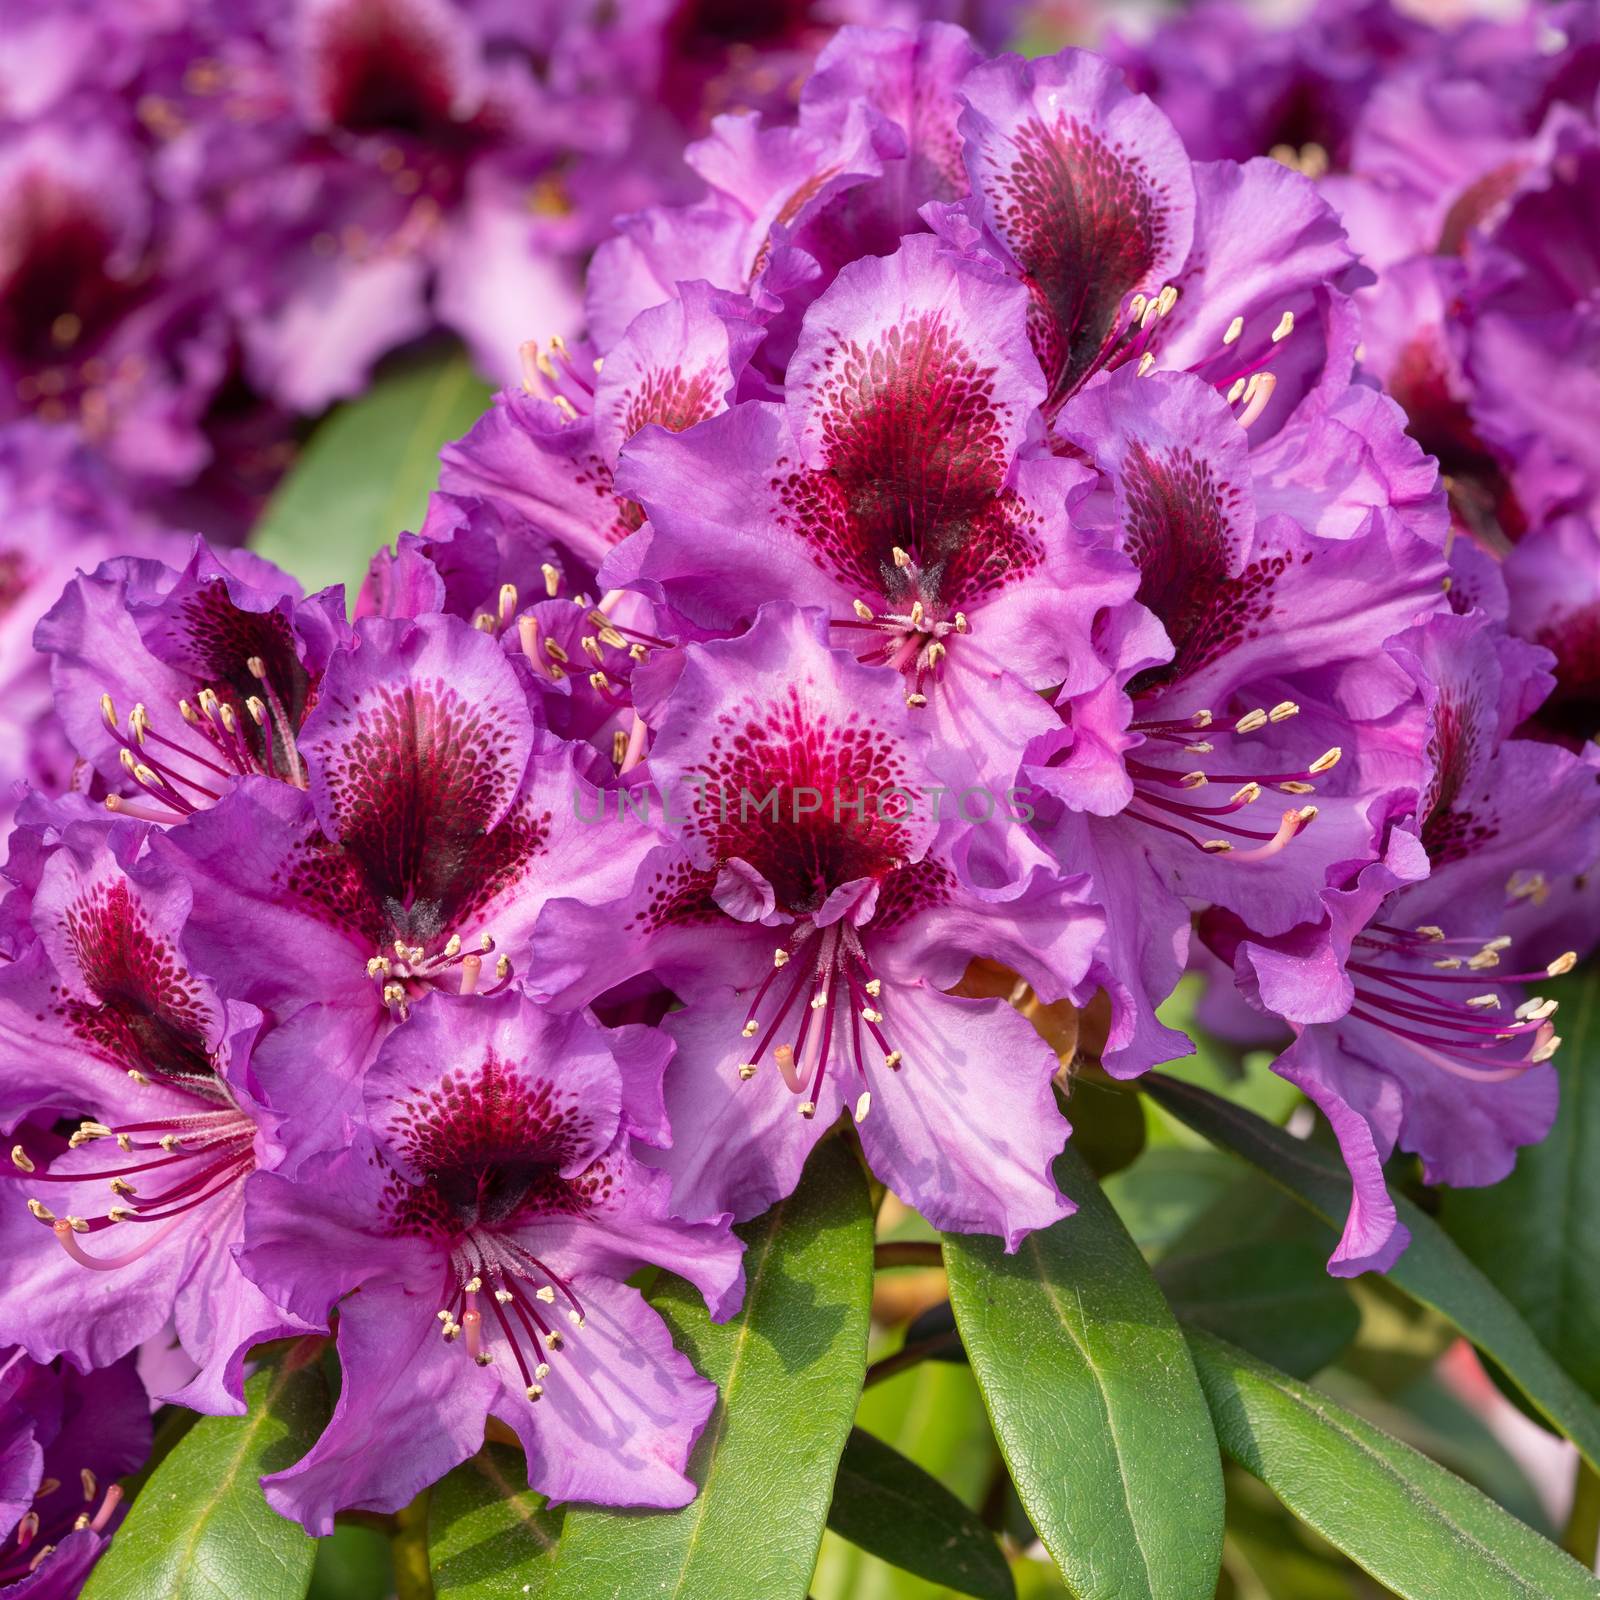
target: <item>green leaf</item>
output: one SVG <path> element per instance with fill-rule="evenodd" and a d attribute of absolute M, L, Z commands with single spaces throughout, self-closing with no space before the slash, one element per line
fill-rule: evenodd
<path fill-rule="evenodd" d="M 857 1427 L 850 1433 L 838 1470 L 828 1524 L 836 1533 L 893 1565 L 980 1600 L 1014 1600 L 1015 1586 L 996 1540 L 980 1518 L 924 1470 L 871 1434 Z"/>
<path fill-rule="evenodd" d="M 1592 1464 L 1600 1459 L 1600 1410 L 1558 1365 L 1514 1307 L 1436 1222 L 1403 1196 L 1394 1195 L 1397 1212 L 1413 1238 L 1387 1277 L 1412 1297 L 1439 1311 L 1510 1374 L 1537 1411 L 1571 1439 Z M 1349 1176 L 1336 1159 L 1241 1108 L 1196 1087 L 1154 1073 L 1143 1080 L 1146 1091 L 1164 1107 L 1216 1143 L 1246 1158 L 1328 1223 L 1339 1226 L 1349 1205 Z"/>
<path fill-rule="evenodd" d="M 865 1390 L 857 1414 L 857 1425 L 888 1443 L 949 1489 L 969 1508 L 980 1507 L 1002 1466 L 979 1389 L 963 1355 L 961 1365 L 931 1359 L 895 1374 Z M 825 1536 L 811 1590 L 815 1600 L 948 1600 L 948 1590 L 898 1569 L 830 1531 Z"/>
<path fill-rule="evenodd" d="M 1177 1315 L 1185 1322 L 1222 1337 L 1296 1375 L 1309 1377 L 1335 1359 L 1356 1336 L 1361 1317 L 1345 1285 L 1326 1274 L 1326 1251 L 1314 1245 L 1287 1240 L 1251 1240 L 1166 1260 L 1156 1270 L 1157 1279 Z"/>
<path fill-rule="evenodd" d="M 1595 1600 L 1600 1584 L 1569 1557 L 1454 1475 L 1306 1385 L 1203 1333 L 1193 1332 L 1189 1339 L 1218 1435 L 1228 1455 L 1271 1488 L 1291 1511 L 1403 1600 L 1453 1600 L 1482 1596 L 1507 1600 Z"/>
<path fill-rule="evenodd" d="M 428 1563 L 438 1600 L 493 1600 L 512 1592 L 532 1597 L 542 1592 L 560 1534 L 564 1512 L 547 1508 L 543 1497 L 527 1487 L 527 1469 L 520 1450 L 500 1444 L 490 1444 L 435 1485 L 429 1498 L 427 1532 Z"/>
<path fill-rule="evenodd" d="M 1087 1600 L 1205 1600 L 1214 1590 L 1221 1552 L 1223 1488 L 1217 1445 L 1181 1332 L 1137 1248 L 1071 1145 L 1055 1165 L 1056 1180 L 1079 1204 L 1078 1214 L 1028 1236 L 1014 1255 L 1006 1255 L 998 1239 L 946 1234 L 944 1246 L 952 1306 L 1021 1501 L 1073 1594 Z"/>
<path fill-rule="evenodd" d="M 269 502 L 251 540 L 252 549 L 291 572 L 311 591 L 343 581 L 352 600 L 373 553 L 402 531 L 417 529 L 438 476 L 438 454 L 443 445 L 465 433 L 489 404 L 491 391 L 473 372 L 464 354 L 446 350 L 389 366 L 362 396 L 327 413 Z"/>
<path fill-rule="evenodd" d="M 1065 1111 L 1073 1127 L 1073 1142 L 1097 1177 L 1103 1178 L 1129 1167 L 1145 1148 L 1147 1128 L 1142 1103 L 1137 1091 L 1083 1072 L 1074 1079 Z"/>
<path fill-rule="evenodd" d="M 316 1559 L 307 1600 L 378 1600 L 395 1592 L 395 1574 L 389 1538 L 376 1528 L 351 1523 L 337 1525 L 330 1537 L 317 1541 Z"/>
<path fill-rule="evenodd" d="M 172 1450 L 145 1485 L 84 1589 L 84 1600 L 263 1600 L 300 1600 L 309 1586 L 317 1544 L 296 1524 L 279 1517 L 265 1502 L 257 1479 L 294 1463 L 309 1449 L 329 1417 L 330 1401 L 317 1359 L 321 1341 L 301 1341 L 246 1382 L 247 1417 L 203 1417 Z"/>
<path fill-rule="evenodd" d="M 721 1326 L 710 1322 L 696 1290 L 665 1274 L 651 1297 L 694 1367 L 718 1384 L 722 1394 L 691 1459 L 688 1473 L 701 1488 L 695 1500 L 677 1512 L 617 1512 L 574 1506 L 568 1512 L 543 1600 L 632 1600 L 642 1596 L 705 1600 L 803 1600 L 814 1568 L 834 1480 L 864 1376 L 872 1274 L 872 1217 L 866 1177 L 849 1142 L 831 1137 L 818 1146 L 795 1193 L 737 1232 L 746 1240 L 746 1296 L 741 1312 Z"/>
<path fill-rule="evenodd" d="M 1210 1147 L 1195 1150 L 1160 1144 L 1147 1149 L 1132 1167 L 1107 1178 L 1103 1190 L 1145 1255 L 1159 1258 L 1187 1233 L 1196 1220 L 1223 1196 L 1238 1177 L 1237 1165 Z"/>
<path fill-rule="evenodd" d="M 1600 967 L 1593 967 L 1540 990 L 1562 1004 L 1556 1020 L 1565 1041 L 1553 1061 L 1561 1082 L 1558 1119 L 1546 1140 L 1520 1151 L 1513 1174 L 1490 1189 L 1444 1191 L 1440 1220 L 1459 1245 L 1514 1304 L 1551 1353 L 1593 1398 L 1600 1399 L 1600 1231 L 1594 1224 L 1600 1213 L 1600 1083 Z"/>

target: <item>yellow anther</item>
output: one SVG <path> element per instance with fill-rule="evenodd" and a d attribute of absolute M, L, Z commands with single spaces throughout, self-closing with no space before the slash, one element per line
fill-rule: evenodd
<path fill-rule="evenodd" d="M 1230 346 L 1236 342 L 1242 334 L 1245 320 L 1240 316 L 1235 316 L 1224 333 L 1222 343 L 1226 346 Z"/>

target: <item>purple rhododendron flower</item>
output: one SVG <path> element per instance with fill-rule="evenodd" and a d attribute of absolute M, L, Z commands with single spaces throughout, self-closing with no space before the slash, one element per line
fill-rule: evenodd
<path fill-rule="evenodd" d="M 1525 986 L 1573 967 L 1575 952 L 1551 948 L 1562 933 L 1550 892 L 1563 879 L 1600 859 L 1600 758 L 1509 736 L 1550 686 L 1543 653 L 1497 633 L 1484 617 L 1439 617 L 1390 641 L 1388 651 L 1420 683 L 1427 706 L 1427 774 L 1412 814 L 1395 818 L 1382 858 L 1327 892 L 1324 918 L 1276 943 L 1241 934 L 1238 923 L 1217 919 L 1212 937 L 1231 957 L 1248 994 L 1296 1027 L 1296 1041 L 1273 1065 L 1328 1114 L 1356 1183 L 1350 1216 L 1329 1268 L 1344 1275 L 1391 1265 L 1407 1241 L 1384 1185 L 1382 1163 L 1397 1145 L 1422 1155 L 1426 1181 L 1458 1185 L 1492 1184 L 1510 1172 L 1516 1147 L 1542 1139 L 1556 1111 L 1554 1002 L 1529 994 Z"/>
<path fill-rule="evenodd" d="M 1075 1011 L 1081 1059 L 1129 1079 L 1193 1048 L 1165 1005 L 1186 973 L 1208 987 L 1198 1018 L 1277 1053 L 1272 1069 L 1326 1116 L 1352 1178 L 1333 1274 L 1388 1269 L 1406 1245 L 1384 1168 L 1405 1151 L 1430 1185 L 1494 1184 L 1556 1115 L 1557 1000 L 1540 989 L 1600 943 L 1600 479 L 1596 475 L 1600 32 L 1591 6 L 1443 29 L 1372 0 L 1326 0 L 1290 35 L 1218 2 L 1105 56 L 990 57 L 1004 3 L 954 27 L 955 6 L 832 0 L 743 17 L 722 6 L 509 7 L 485 0 L 147 6 L 90 49 L 81 7 L 18 29 L 23 68 L 0 62 L 0 161 L 15 226 L 0 250 L 0 492 L 14 811 L 0 903 L 0 1123 L 11 1158 L 0 1209 L 1 1578 L 49 1594 L 77 1584 L 117 1516 L 115 1495 L 52 1522 L 49 1453 L 110 1473 L 136 1430 L 111 1417 L 97 1457 L 64 1418 L 96 1388 L 145 1424 L 132 1353 L 158 1341 L 172 1403 L 237 1414 L 253 1349 L 290 1334 L 332 1335 L 342 1376 L 334 1414 L 304 1457 L 263 1480 L 270 1504 L 321 1537 L 343 1512 L 393 1513 L 508 1427 L 541 1495 L 640 1509 L 690 1501 L 689 1457 L 717 1399 L 633 1283 L 647 1266 L 680 1274 L 722 1320 L 742 1302 L 740 1225 L 795 1191 L 817 1142 L 837 1137 L 933 1228 L 1021 1241 L 1075 1211 L 1054 1180 L 1071 1080 L 1042 1012 Z M 224 423 L 242 394 L 240 441 L 359 388 L 380 355 L 444 324 L 510 384 L 444 457 L 423 521 L 373 557 L 352 613 L 251 554 L 165 533 L 228 473 Z"/>
<path fill-rule="evenodd" d="M 334 646 L 347 635 L 342 594 L 334 589 L 305 599 L 295 581 L 246 551 L 216 552 L 197 539 L 181 571 L 156 561 L 119 557 L 74 580 L 36 631 L 35 645 L 50 656 L 59 715 L 77 751 L 112 791 L 106 802 L 114 812 L 148 821 L 167 823 L 216 803 L 240 774 L 260 774 L 305 789 L 308 780 L 297 742 Z"/>
<path fill-rule="evenodd" d="M 602 902 L 620 893 L 657 834 L 631 816 L 586 826 L 582 796 L 587 787 L 575 751 L 536 726 L 522 675 L 495 639 L 452 616 L 432 613 L 416 620 L 365 618 L 328 661 L 314 709 L 297 736 L 308 787 L 245 776 L 224 799 L 156 842 L 161 861 L 194 892 L 184 945 L 227 995 L 257 1006 L 272 1025 L 252 1059 L 269 1101 L 301 1111 L 288 1134 L 293 1150 L 335 1142 L 361 1074 L 388 1028 L 435 991 L 498 993 L 525 974 L 529 934 L 552 895 L 578 893 Z"/>
<path fill-rule="evenodd" d="M 15 1600 L 73 1600 L 123 1516 L 122 1489 L 113 1480 L 137 1470 L 152 1444 L 149 1402 L 130 1356 L 83 1375 L 62 1364 L 37 1364 L 18 1349 L 0 1354 L 0 1589 Z"/>
<path fill-rule="evenodd" d="M 699 201 L 625 218 L 589 276 L 589 345 L 533 354 L 527 381 L 444 458 L 458 525 L 428 559 L 470 567 L 468 523 L 491 520 L 497 545 L 542 551 L 548 576 L 649 602 L 626 717 L 604 727 L 627 785 L 682 783 L 682 743 L 733 691 L 711 689 L 711 663 L 726 659 L 737 686 L 757 674 L 746 739 L 784 723 L 825 775 L 830 694 L 784 713 L 779 690 L 824 640 L 868 672 L 850 706 L 873 704 L 866 683 L 894 678 L 911 719 L 886 722 L 933 774 L 1036 792 L 1032 837 L 1076 889 L 1085 936 L 1042 982 L 1048 996 L 1110 994 L 1109 1069 L 1132 1075 L 1190 1048 L 1154 1014 L 1185 968 L 1193 912 L 1237 920 L 1260 942 L 1296 937 L 1364 869 L 1378 870 L 1428 782 L 1427 680 L 1390 641 L 1480 599 L 1508 615 L 1510 587 L 1448 552 L 1446 494 L 1399 411 L 1356 374 L 1362 272 L 1334 210 L 1303 174 L 1264 160 L 1195 162 L 1162 112 L 1089 54 L 986 62 L 959 32 L 933 25 L 913 35 L 848 29 L 821 56 L 790 127 L 725 116 L 689 155 L 707 188 Z M 790 883 L 758 831 L 694 818 L 639 874 L 621 939 L 610 915 L 558 901 L 534 933 L 541 985 L 570 1003 L 649 971 L 687 1003 L 663 1024 L 680 1042 L 667 1085 L 678 1139 L 663 1157 L 687 1214 L 752 1213 L 792 1187 L 814 1133 L 737 1088 L 768 1050 L 818 1121 L 864 1092 L 862 1138 L 881 1174 L 942 1225 L 993 1227 L 1015 1242 L 1026 1184 L 985 1186 L 915 1152 L 963 1134 L 931 1122 L 902 1150 L 897 1084 L 880 1087 L 868 1060 L 905 1054 L 887 1035 L 865 1046 L 843 1029 L 884 1008 L 848 991 L 879 976 L 875 900 L 845 915 L 849 827 L 827 830 L 829 856 L 802 888 Z M 868 853 L 885 883 L 932 849 L 956 902 L 1029 880 L 1026 850 L 956 844 L 947 828 L 937 847 L 914 834 Z M 1329 16 L 1354 57 L 1390 24 L 1378 7 Z M 742 1055 L 708 1019 L 755 999 Z M 1457 38 L 1459 70 L 1489 70 L 1488 34 Z M 1025 918 L 1025 896 L 984 926 L 1006 948 Z M 478 626 L 509 639 L 510 627 L 477 577 Z M 765 926 L 788 927 L 767 978 L 756 947 Z M 787 751 L 781 781 L 797 791 L 824 786 Z M 768 754 L 754 743 L 741 786 L 759 797 Z M 1341 95 L 1340 117 L 1358 119 L 1376 74 Z M 1583 651 L 1582 599 L 1555 614 Z M 778 623 L 777 601 L 810 608 L 811 621 Z M 1432 30 L 1395 20 L 1408 52 Z"/>
<path fill-rule="evenodd" d="M 486 1415 L 505 1421 L 523 1442 L 531 1485 L 552 1498 L 647 1506 L 681 1506 L 695 1493 L 682 1471 L 716 1394 L 673 1349 L 660 1316 L 623 1279 L 647 1261 L 687 1276 L 720 1318 L 736 1310 L 742 1291 L 739 1244 L 722 1220 L 691 1226 L 668 1219 L 666 1181 L 632 1153 L 631 1136 L 660 1137 L 660 1075 L 671 1042 L 642 1028 L 604 1029 L 580 1013 L 557 1015 L 510 994 L 433 999 L 385 1042 L 365 1080 L 360 1128 L 346 1148 L 305 1165 L 297 1179 L 265 1178 L 251 1196 L 243 1261 L 253 1276 L 292 1309 L 319 1323 L 336 1304 L 343 1383 L 334 1417 L 304 1460 L 264 1480 L 271 1503 L 322 1535 L 342 1507 L 393 1511 L 480 1446 Z M 403 1431 L 406 1450 L 386 1446 Z"/>
<path fill-rule="evenodd" d="M 49 661 L 35 649 L 34 629 L 76 571 L 117 555 L 173 553 L 178 541 L 158 524 L 129 508 L 119 495 L 112 476 L 71 431 L 23 422 L 0 425 L 0 612 L 0 681 L 4 687 L 0 771 L 0 816 L 9 828 L 23 780 L 57 794 L 73 783 L 77 758 L 53 709 Z"/>
<path fill-rule="evenodd" d="M 852 1110 L 872 1170 L 938 1226 L 1001 1233 L 1010 1244 L 1068 1210 L 1048 1171 L 1068 1132 L 1050 1093 L 1056 1058 L 1025 1020 L 1001 1002 L 948 995 L 974 957 L 993 957 L 1018 970 L 1049 1000 L 1077 991 L 1103 925 L 1082 877 L 1063 877 L 1019 828 L 975 827 L 972 819 L 1000 822 L 1011 797 L 993 791 L 959 757 L 933 749 L 895 674 L 828 647 L 823 615 L 774 604 L 740 640 L 689 647 L 655 735 L 649 769 L 668 806 L 687 813 L 680 839 L 647 855 L 627 895 L 609 904 L 554 903 L 535 932 L 531 983 L 567 1004 L 591 1000 L 640 972 L 651 971 L 687 1002 L 663 1024 L 678 1046 L 666 1080 L 671 1149 L 648 1158 L 671 1173 L 680 1214 L 753 1216 L 794 1187 L 808 1152 L 843 1110 Z"/>
<path fill-rule="evenodd" d="M 25 826 L 44 858 L 27 866 L 33 942 L 0 972 L 0 1029 L 10 1062 L 0 1085 L 0 1120 L 11 1134 L 10 1175 L 0 1216 L 4 1288 L 0 1335 L 42 1361 L 65 1355 L 85 1371 L 120 1358 L 176 1318 L 178 1338 L 200 1372 L 175 1398 L 199 1410 L 242 1412 L 243 1362 L 253 1344 L 297 1329 L 241 1275 L 231 1253 L 240 1236 L 242 1196 L 252 1172 L 277 1157 L 271 1123 L 252 1092 L 247 1056 L 261 1016 L 250 1006 L 221 1000 L 210 982 L 186 968 L 177 946 L 190 899 L 188 887 L 149 876 L 148 828 L 134 823 L 73 819 L 70 812 Z M 45 1112 L 81 1120 L 68 1140 L 56 1135 Z"/>

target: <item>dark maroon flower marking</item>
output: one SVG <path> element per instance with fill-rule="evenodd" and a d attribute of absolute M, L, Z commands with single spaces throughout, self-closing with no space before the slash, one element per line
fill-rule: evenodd
<path fill-rule="evenodd" d="M 723 714 L 708 741 L 708 757 L 694 769 L 706 782 L 695 823 L 716 863 L 738 858 L 756 868 L 772 886 L 778 906 L 798 917 L 818 910 L 831 890 L 860 878 L 880 878 L 902 862 L 910 847 L 904 824 L 905 801 L 892 798 L 894 790 L 906 790 L 911 776 L 899 743 L 856 714 L 837 722 L 808 708 L 796 689 L 784 700 L 736 714 Z M 764 812 L 760 802 L 776 789 L 776 803 Z M 806 789 L 820 797 L 815 810 L 810 809 Z"/>
<path fill-rule="evenodd" d="M 392 1171 L 382 1199 L 388 1227 L 395 1234 L 432 1240 L 448 1249 L 439 1314 L 444 1339 L 462 1338 L 467 1352 L 479 1365 L 487 1365 L 485 1313 L 493 1316 L 519 1369 L 528 1399 L 539 1400 L 549 1368 L 545 1356 L 562 1348 L 557 1299 L 574 1327 L 583 1327 L 584 1309 L 571 1283 L 531 1250 L 524 1230 L 538 1223 L 583 1215 L 611 1199 L 618 1179 L 612 1163 L 604 1154 L 573 1177 L 560 1170 L 594 1141 L 594 1128 L 571 1095 L 490 1051 L 475 1069 L 447 1073 L 435 1089 L 419 1091 L 396 1106 L 388 1123 L 395 1145 L 421 1177 L 418 1182 Z"/>
<path fill-rule="evenodd" d="M 1594 737 L 1600 728 L 1600 601 L 1563 612 L 1558 618 L 1537 631 L 1535 642 L 1550 650 L 1555 657 L 1556 687 L 1536 715 L 1537 725 L 1560 738 L 1580 742 Z"/>
<path fill-rule="evenodd" d="M 1480 436 L 1464 401 L 1454 396 L 1429 340 L 1420 337 L 1403 348 L 1388 381 L 1389 392 L 1407 413 L 1408 430 L 1427 453 L 1437 457 L 1454 514 L 1490 549 L 1504 549 L 1506 541 L 1516 542 L 1528 528 L 1528 520 L 1503 465 Z"/>
<path fill-rule="evenodd" d="M 59 1009 L 68 1028 L 96 1054 L 124 1069 L 178 1082 L 214 1080 L 215 1071 L 206 1039 L 213 1016 L 201 987 L 182 964 L 173 945 L 153 932 L 137 907 L 125 881 L 97 885 L 66 912 L 67 940 L 92 999 L 62 995 Z"/>
<path fill-rule="evenodd" d="M 157 1115 L 133 1120 L 82 1122 L 69 1141 L 72 1148 L 100 1140 L 113 1140 L 117 1151 L 97 1168 L 55 1171 L 48 1153 L 31 1156 L 22 1142 L 12 1147 L 11 1163 L 38 1183 L 109 1183 L 111 1203 L 97 1216 L 58 1216 L 36 1199 L 28 1207 L 79 1264 L 95 1270 L 115 1270 L 138 1261 L 176 1229 L 193 1221 L 191 1213 L 233 1192 L 255 1167 L 255 1124 L 235 1103 L 207 1040 L 214 1016 L 200 984 L 183 966 L 173 945 L 151 930 L 123 881 L 96 885 L 66 912 L 66 937 L 92 999 L 59 994 L 57 1010 L 68 1030 L 98 1056 L 124 1071 L 139 1085 L 153 1084 L 179 1091 L 187 1102 L 180 1110 L 164 1097 Z M 147 1234 L 134 1227 L 132 1247 L 112 1256 L 90 1255 L 78 1242 L 79 1237 L 130 1224 L 154 1225 Z"/>
<path fill-rule="evenodd" d="M 340 820 L 340 848 L 351 872 L 321 872 L 320 882 L 346 891 L 354 878 L 368 907 L 377 909 L 396 939 L 424 945 L 484 906 L 548 837 L 550 817 L 522 809 L 491 825 L 521 776 L 510 767 L 514 736 L 446 683 L 436 680 L 377 690 L 352 736 L 323 762 L 331 803 Z"/>
<path fill-rule="evenodd" d="M 1015 135 L 1016 158 L 994 165 L 988 184 L 994 196 L 1000 231 L 1023 272 L 1031 297 L 1030 330 L 1055 403 L 1067 398 L 1099 364 L 1116 338 L 1124 299 L 1144 282 L 1162 252 L 1169 231 L 1160 187 L 1136 158 L 1107 144 L 1092 127 L 1063 113 L 1051 127 L 1036 118 L 1024 124 Z"/>
<path fill-rule="evenodd" d="M 28 371 L 49 367 L 76 345 L 93 342 L 125 311 L 133 295 L 129 285 L 111 276 L 107 265 L 115 247 L 112 236 L 88 195 L 42 172 L 28 172 L 6 202 L 5 242 L 0 244 L 0 347 L 9 352 L 17 365 Z M 25 399 L 52 399 L 52 395 L 31 380 L 23 380 Z"/>
<path fill-rule="evenodd" d="M 823 471 L 798 470 L 775 481 L 784 524 L 814 544 L 823 563 L 839 578 L 908 606 L 914 598 L 943 612 L 972 602 L 1039 565 L 1041 555 L 1029 512 L 1005 485 L 1011 461 L 1000 427 L 1007 407 L 996 397 L 995 370 L 980 365 L 941 315 L 926 312 L 864 346 L 838 333 L 839 346 L 826 352 L 827 373 L 816 393 L 827 465 Z"/>
<path fill-rule="evenodd" d="M 343 0 L 318 18 L 314 68 L 324 114 L 332 124 L 355 133 L 389 131 L 425 137 L 451 125 L 456 86 L 449 70 L 449 41 L 433 36 L 420 10 L 400 0 Z"/>

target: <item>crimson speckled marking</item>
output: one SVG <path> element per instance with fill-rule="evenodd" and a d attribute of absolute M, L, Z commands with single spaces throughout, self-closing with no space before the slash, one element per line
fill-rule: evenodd
<path fill-rule="evenodd" d="M 404 903 L 413 892 L 437 899 L 472 843 L 509 801 L 523 776 L 513 762 L 514 734 L 441 679 L 408 681 L 403 687 L 381 686 L 364 694 L 356 705 L 340 705 L 343 715 L 313 748 L 321 762 L 342 842 L 377 890 Z"/>
<path fill-rule="evenodd" d="M 97 999 L 91 1002 L 64 996 L 60 1007 L 69 1028 L 97 1054 L 126 1067 L 171 1077 L 212 1076 L 213 1066 L 204 1040 L 212 1015 L 201 988 L 180 961 L 174 947 L 150 930 L 124 881 L 96 885 L 68 907 L 65 923 L 68 941 L 85 983 Z"/>
<path fill-rule="evenodd" d="M 417 1185 L 396 1177 L 385 1195 L 390 1225 L 395 1232 L 454 1238 L 476 1227 L 509 1227 L 540 1218 L 581 1213 L 606 1200 L 615 1177 L 601 1162 L 566 1180 L 559 1169 L 594 1138 L 591 1120 L 556 1085 L 489 1051 L 477 1067 L 447 1073 L 436 1088 L 414 1090 L 391 1111 L 388 1127 L 397 1147 L 423 1178 Z"/>
<path fill-rule="evenodd" d="M 1105 142 L 1093 128 L 1063 113 L 1050 128 L 1035 117 L 1014 135 L 1012 155 L 987 154 L 999 232 L 1022 268 L 1031 294 L 1030 332 L 1055 400 L 1069 393 L 1087 376 L 1111 333 L 1124 297 L 1142 287 L 1167 238 L 1166 193 L 1136 157 Z"/>
<path fill-rule="evenodd" d="M 644 891 L 644 906 L 627 923 L 627 928 L 647 933 L 669 926 L 690 926 L 717 922 L 725 915 L 712 897 L 718 871 L 695 868 L 688 860 L 679 860 L 655 876 Z"/>
<path fill-rule="evenodd" d="M 782 698 L 765 704 L 751 701 L 718 717 L 706 758 L 693 770 L 707 780 L 704 806 L 696 811 L 693 825 L 709 841 L 717 861 L 742 858 L 768 879 L 782 908 L 796 914 L 815 910 L 832 889 L 861 877 L 880 877 L 910 850 L 903 822 L 895 815 L 879 818 L 877 800 L 895 788 L 910 789 L 911 777 L 900 743 L 854 712 L 839 718 L 820 711 L 799 686 L 791 686 Z M 819 811 L 795 817 L 795 790 L 811 788 L 824 797 Z M 848 800 L 865 797 L 862 817 L 842 807 L 836 820 L 831 802 L 836 791 Z M 774 787 L 778 788 L 777 817 L 757 813 L 756 805 Z M 741 816 L 740 792 L 752 796 L 747 815 Z M 721 818 L 724 797 L 729 816 Z"/>
<path fill-rule="evenodd" d="M 965 604 L 1033 570 L 1043 560 L 1031 512 L 1004 483 L 1011 463 L 1002 429 L 1013 409 L 996 395 L 994 366 L 981 366 L 940 314 L 921 313 L 864 345 L 833 329 L 810 398 L 822 420 L 823 472 L 799 468 L 773 480 L 781 523 L 815 546 L 818 555 L 835 576 L 870 593 L 894 588 L 893 548 L 904 548 L 930 577 L 946 607 Z"/>

